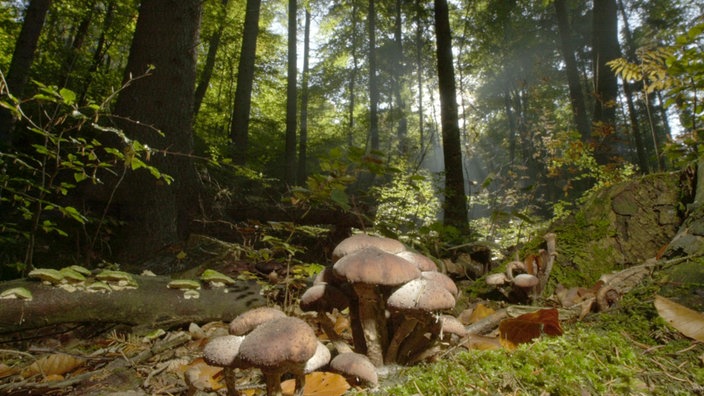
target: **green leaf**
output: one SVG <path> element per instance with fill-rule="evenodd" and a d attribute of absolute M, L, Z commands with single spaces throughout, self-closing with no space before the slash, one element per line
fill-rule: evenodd
<path fill-rule="evenodd" d="M 71 105 L 75 103 L 76 97 L 76 93 L 66 88 L 62 88 L 59 92 L 59 93 L 63 100 L 66 104 Z"/>
<path fill-rule="evenodd" d="M 349 202 L 349 198 L 345 191 L 341 189 L 333 189 L 331 192 L 330 197 L 337 205 L 346 210 L 350 208 Z"/>

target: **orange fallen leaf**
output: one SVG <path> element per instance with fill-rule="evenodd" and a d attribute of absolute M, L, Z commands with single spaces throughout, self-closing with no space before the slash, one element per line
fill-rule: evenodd
<path fill-rule="evenodd" d="M 469 335 L 466 342 L 465 341 L 462 345 L 471 350 L 491 350 L 500 349 L 502 346 L 498 337 L 491 337 L 479 335 Z"/>
<path fill-rule="evenodd" d="M 337 374 L 328 372 L 313 372 L 305 376 L 305 385 L 303 391 L 303 396 L 339 396 L 344 394 L 350 387 L 345 378 Z M 284 395 L 293 395 L 295 388 L 295 380 L 289 379 L 281 383 L 282 390 Z"/>
<path fill-rule="evenodd" d="M 671 325 L 687 337 L 700 341 L 704 341 L 704 314 L 700 312 L 695 311 L 662 296 L 656 295 L 655 300 L 655 306 L 660 316 Z"/>
<path fill-rule="evenodd" d="M 468 324 L 472 324 L 477 322 L 487 317 L 495 312 L 495 310 L 489 307 L 488 307 L 481 303 L 476 305 L 468 319 Z"/>
<path fill-rule="evenodd" d="M 0 363 L 0 378 L 2 378 L 15 374 L 18 370 L 14 367 L 8 366 L 8 365 L 4 363 Z"/>
<path fill-rule="evenodd" d="M 85 359 L 62 353 L 57 353 L 45 356 L 43 356 L 20 372 L 23 378 L 27 378 L 37 374 L 41 374 L 46 377 L 54 375 L 62 375 L 84 364 Z"/>
<path fill-rule="evenodd" d="M 562 335 L 563 332 L 559 320 L 559 315 L 557 309 L 542 309 L 534 312 L 521 315 L 515 318 L 504 319 L 499 326 L 499 338 L 502 344 L 508 349 L 515 349 L 518 344 L 530 342 L 544 333 L 553 336 Z"/>
<path fill-rule="evenodd" d="M 189 383 L 197 389 L 202 390 L 209 390 L 216 391 L 224 387 L 224 381 L 220 382 L 221 376 L 222 368 L 207 365 L 202 358 L 198 358 L 187 364 L 181 365 L 177 371 L 183 374 L 187 381 Z"/>

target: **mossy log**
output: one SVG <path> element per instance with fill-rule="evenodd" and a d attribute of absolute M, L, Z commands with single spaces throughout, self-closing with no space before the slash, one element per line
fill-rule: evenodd
<path fill-rule="evenodd" d="M 137 284 L 136 288 L 105 292 L 89 292 L 81 290 L 70 292 L 58 287 L 31 280 L 16 280 L 0 283 L 0 292 L 11 288 L 22 287 L 30 291 L 34 297 L 30 300 L 14 299 L 0 299 L 0 334 L 8 333 L 64 323 L 118 323 L 130 325 L 143 325 L 157 327 L 171 327 L 192 322 L 200 323 L 218 320 L 229 321 L 239 314 L 252 308 L 264 305 L 265 301 L 259 292 L 259 287 L 254 283 L 242 282 L 226 288 L 202 288 L 199 292 L 199 298 L 185 299 L 183 291 L 166 287 L 171 278 L 163 276 L 142 276 L 132 275 Z"/>

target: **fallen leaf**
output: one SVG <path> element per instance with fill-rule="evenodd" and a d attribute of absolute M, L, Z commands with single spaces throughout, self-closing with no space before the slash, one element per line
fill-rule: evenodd
<path fill-rule="evenodd" d="M 559 314 L 557 309 L 552 308 L 550 309 L 542 309 L 534 312 L 521 315 L 515 318 L 503 319 L 499 325 L 499 339 L 502 345 L 508 349 L 515 349 L 518 344 L 530 342 L 536 338 L 540 337 L 542 333 L 553 336 L 562 335 L 563 332 L 559 320 Z"/>
<path fill-rule="evenodd" d="M 350 387 L 345 378 L 337 374 L 328 372 L 313 372 L 305 376 L 305 385 L 303 391 L 303 396 L 337 396 L 345 394 Z M 295 379 L 289 379 L 281 383 L 282 390 L 284 395 L 293 395 L 295 388 Z"/>
<path fill-rule="evenodd" d="M 481 303 L 478 303 L 475 307 L 467 319 L 467 324 L 472 324 L 477 322 L 487 317 L 495 312 L 495 310 L 489 307 L 488 307 Z"/>
<path fill-rule="evenodd" d="M 671 325 L 687 337 L 700 341 L 704 341 L 704 316 L 701 312 L 695 311 L 662 296 L 656 295 L 655 300 L 655 306 L 660 316 Z"/>
<path fill-rule="evenodd" d="M 17 371 L 17 369 L 8 365 L 4 363 L 0 363 L 0 378 L 2 378 L 15 374 Z"/>
<path fill-rule="evenodd" d="M 221 376 L 222 368 L 207 365 L 202 358 L 197 358 L 189 364 L 181 365 L 177 371 L 183 374 L 186 381 L 199 390 L 209 390 L 216 391 L 225 387 L 224 380 L 220 382 Z"/>
<path fill-rule="evenodd" d="M 23 378 L 27 378 L 41 373 L 44 377 L 55 375 L 62 375 L 82 365 L 85 361 L 84 359 L 62 353 L 57 353 L 42 357 L 24 369 L 21 374 Z"/>
<path fill-rule="evenodd" d="M 498 337 L 491 337 L 479 335 L 469 335 L 466 341 L 462 345 L 471 350 L 490 350 L 501 349 L 502 345 Z"/>

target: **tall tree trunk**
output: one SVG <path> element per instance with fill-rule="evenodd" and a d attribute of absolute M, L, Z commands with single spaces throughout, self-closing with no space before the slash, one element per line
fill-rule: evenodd
<path fill-rule="evenodd" d="M 422 156 L 424 156 L 426 149 L 425 141 L 423 95 L 423 77 L 422 79 L 423 66 L 422 62 L 423 56 L 423 31 L 421 23 L 422 19 L 422 15 L 421 15 L 423 7 L 421 0 L 415 0 L 416 44 L 416 64 L 418 99 L 417 98 L 418 106 L 419 130 L 420 150 Z"/>
<path fill-rule="evenodd" d="M 26 11 L 22 27 L 16 42 L 11 62 L 6 76 L 5 77 L 8 91 L 17 98 L 22 98 L 29 75 L 30 68 L 32 64 L 41 32 L 46 16 L 51 4 L 51 0 L 31 0 Z M 11 112 L 0 106 L 0 148 L 12 146 L 13 132 L 16 120 Z"/>
<path fill-rule="evenodd" d="M 227 15 L 227 8 L 229 0 L 221 0 L 221 8 L 219 11 L 218 26 L 211 36 L 209 41 L 207 57 L 195 91 L 194 104 L 194 120 L 198 113 L 212 76 L 215 64 L 217 52 L 219 48 L 220 42 L 225 26 Z"/>
<path fill-rule="evenodd" d="M 118 256 L 121 260 L 138 261 L 154 253 L 165 246 L 184 239 L 189 231 L 190 222 L 194 217 L 196 182 L 195 170 L 190 155 L 193 147 L 192 124 L 194 90 L 196 77 L 196 46 L 200 24 L 202 0 L 154 0 L 142 1 L 125 73 L 126 78 L 143 74 L 151 64 L 155 68 L 150 76 L 133 82 L 119 94 L 114 113 L 122 118 L 140 122 L 120 122 L 120 126 L 128 137 L 154 148 L 166 151 L 165 155 L 152 155 L 150 163 L 162 172 L 174 177 L 174 182 L 169 185 L 142 170 L 130 173 L 121 187 L 119 203 L 127 224 L 120 232 Z M 163 136 L 156 132 L 155 128 L 162 132 Z"/>
<path fill-rule="evenodd" d="M 233 163 L 240 165 L 246 164 L 248 145 L 248 132 L 251 104 L 251 95 L 253 86 L 254 68 L 256 52 L 256 45 L 259 28 L 258 28 L 261 0 L 247 0 L 242 42 L 238 68 L 237 85 L 235 93 L 234 106 L 230 131 L 230 137 L 233 144 Z"/>
<path fill-rule="evenodd" d="M 401 10 L 402 0 L 396 0 L 395 5 L 394 40 L 395 53 L 396 53 L 393 71 L 394 88 L 394 94 L 397 106 L 397 117 L 398 123 L 397 128 L 398 148 L 399 152 L 403 155 L 407 154 L 408 149 L 407 144 L 407 129 L 406 106 L 402 91 L 402 80 L 404 72 L 403 61 L 402 28 L 402 14 Z"/>
<path fill-rule="evenodd" d="M 572 37 L 566 4 L 566 0 L 555 0 L 554 4 L 556 12 L 557 21 L 561 51 L 564 57 L 566 73 L 568 84 L 571 104 L 574 121 L 582 140 L 586 142 L 590 139 L 591 131 L 590 125 L 586 109 L 585 99 L 580 81 L 580 76 L 572 44 Z"/>
<path fill-rule="evenodd" d="M 303 185 L 307 177 L 307 150 L 308 128 L 308 97 L 309 91 L 308 87 L 309 69 L 310 35 L 311 15 L 310 10 L 306 7 L 305 14 L 304 37 L 303 68 L 302 73 L 301 100 L 299 142 L 298 169 L 297 174 L 298 185 Z"/>
<path fill-rule="evenodd" d="M 284 180 L 288 186 L 296 183 L 296 151 L 297 105 L 297 0 L 289 0 L 288 15 L 288 57 L 287 90 L 286 122 L 285 143 L 285 169 Z"/>
<path fill-rule="evenodd" d="M 368 7 L 368 43 L 369 85 L 369 134 L 368 141 L 369 143 L 368 150 L 374 151 L 379 150 L 378 110 L 379 94 L 379 89 L 377 81 L 376 48 L 376 21 L 375 0 L 369 0 Z"/>
<path fill-rule="evenodd" d="M 351 46 L 350 50 L 353 62 L 348 87 L 349 94 L 348 123 L 347 143 L 348 147 L 352 147 L 354 143 L 355 115 L 356 97 L 356 84 L 358 69 L 357 42 L 358 14 L 357 4 L 358 0 L 352 0 L 352 5 L 351 28 L 352 32 L 351 41 Z"/>
<path fill-rule="evenodd" d="M 593 13 L 593 39 L 592 58 L 594 74 L 594 106 L 593 119 L 595 126 L 592 136 L 595 146 L 595 157 L 600 164 L 608 164 L 617 152 L 616 125 L 616 101 L 618 89 L 616 75 L 606 63 L 620 56 L 617 25 L 617 10 L 615 0 L 594 0 Z"/>
<path fill-rule="evenodd" d="M 92 0 L 88 5 L 88 9 L 83 16 L 80 23 L 76 29 L 72 42 L 63 64 L 63 77 L 61 78 L 63 86 L 68 87 L 75 90 L 77 88 L 70 84 L 71 74 L 75 63 L 79 56 L 92 22 L 96 4 L 96 0 Z"/>
<path fill-rule="evenodd" d="M 89 89 L 92 83 L 94 76 L 103 60 L 106 51 L 107 33 L 111 27 L 113 22 L 116 4 L 115 5 L 115 0 L 110 0 L 107 4 L 101 32 L 95 49 L 93 53 L 91 64 L 88 70 L 88 74 L 80 95 L 79 103 L 85 104 Z"/>
<path fill-rule="evenodd" d="M 434 0 L 437 61 L 441 114 L 445 176 L 444 225 L 453 226 L 463 232 L 468 232 L 467 205 L 463 170 L 461 144 L 460 139 L 456 91 L 448 7 L 447 0 Z"/>

